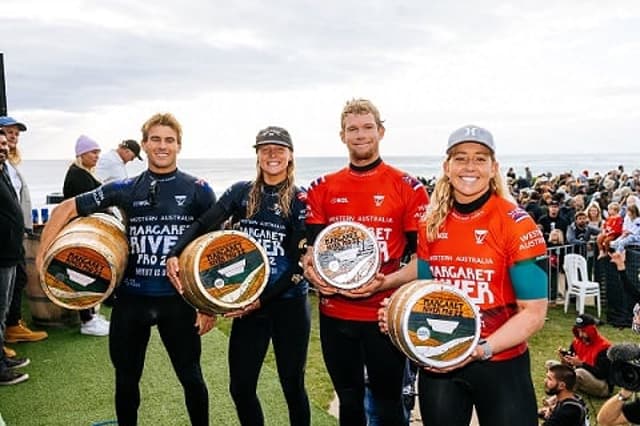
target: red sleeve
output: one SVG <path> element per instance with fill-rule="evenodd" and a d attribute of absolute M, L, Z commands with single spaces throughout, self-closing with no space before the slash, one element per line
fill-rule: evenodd
<path fill-rule="evenodd" d="M 427 206 L 429 202 L 429 197 L 423 184 L 415 178 L 406 175 L 402 178 L 405 180 L 406 185 L 404 190 L 406 191 L 404 197 L 407 204 L 404 220 L 404 231 L 416 231 L 419 227 L 419 223 L 425 214 Z"/>
<path fill-rule="evenodd" d="M 323 176 L 312 183 L 307 193 L 307 209 L 306 224 L 327 224 L 327 219 L 323 207 L 327 184 Z"/>

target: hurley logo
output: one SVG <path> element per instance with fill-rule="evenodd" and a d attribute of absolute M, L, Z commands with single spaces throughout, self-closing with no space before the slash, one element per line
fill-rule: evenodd
<path fill-rule="evenodd" d="M 178 206 L 183 206 L 186 200 L 186 195 L 175 195 L 174 197 L 176 202 Z"/>
<path fill-rule="evenodd" d="M 384 195 L 375 195 L 373 196 L 374 202 L 376 207 L 380 207 L 383 204 L 384 200 Z"/>
<path fill-rule="evenodd" d="M 478 245 L 484 244 L 484 242 L 488 234 L 488 230 L 485 230 L 482 229 L 478 230 L 474 230 L 474 234 L 475 240 Z"/>

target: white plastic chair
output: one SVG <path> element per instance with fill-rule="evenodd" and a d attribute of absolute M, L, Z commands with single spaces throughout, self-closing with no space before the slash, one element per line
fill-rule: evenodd
<path fill-rule="evenodd" d="M 585 298 L 591 296 L 595 297 L 598 317 L 600 317 L 601 313 L 600 286 L 598 282 L 590 281 L 588 279 L 586 258 L 578 254 L 567 254 L 564 258 L 563 268 L 566 276 L 566 286 L 564 306 L 564 312 L 567 313 L 570 297 L 570 295 L 576 295 L 576 308 L 579 314 L 584 314 Z"/>

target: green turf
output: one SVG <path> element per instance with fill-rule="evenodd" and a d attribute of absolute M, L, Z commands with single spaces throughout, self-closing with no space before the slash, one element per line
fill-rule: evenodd
<path fill-rule="evenodd" d="M 32 376 L 26 383 L 8 387 L 0 387 L 0 412 L 9 426 L 36 425 L 50 426 L 90 425 L 92 421 L 113 419 L 113 371 L 109 360 L 106 338 L 82 336 L 76 328 L 49 328 L 50 338 L 42 342 L 9 345 L 18 350 L 19 354 L 31 358 L 32 364 L 23 369 Z M 140 425 L 188 425 L 181 389 L 156 332 L 153 332 L 142 382 L 142 401 L 140 412 Z M 211 425 L 238 425 L 236 413 L 228 392 L 227 355 L 227 336 L 230 321 L 222 320 L 216 329 L 203 337 L 203 350 L 202 365 L 209 388 Z M 565 315 L 560 307 L 550 308 L 544 328 L 530 340 L 533 379 L 539 402 L 543 397 L 544 360 L 555 357 L 557 346 L 568 346 L 572 338 L 571 328 L 576 315 L 574 307 Z M 306 377 L 307 387 L 312 404 L 312 425 L 334 425 L 338 422 L 325 412 L 334 393 L 323 363 L 319 343 L 317 313 L 317 299 L 311 296 L 313 310 L 312 329 Z M 259 394 L 268 425 L 288 425 L 285 404 L 275 370 L 273 355 L 270 350 L 264 365 L 259 385 Z M 605 325 L 600 328 L 602 333 L 614 342 L 638 340 L 629 329 L 621 330 Z M 605 400 L 587 397 L 593 425 L 597 410 Z M 593 313 L 593 308 L 588 308 L 588 312 Z"/>
<path fill-rule="evenodd" d="M 32 364 L 22 369 L 30 375 L 30 380 L 17 385 L 0 388 L 0 413 L 9 426 L 53 426 L 90 425 L 94 422 L 114 419 L 113 395 L 114 379 L 108 353 L 108 338 L 80 335 L 78 326 L 71 328 L 48 328 L 49 338 L 43 342 L 12 344 L 21 356 L 28 356 Z M 139 425 L 189 425 L 183 399 L 182 389 L 176 378 L 158 334 L 154 331 L 151 338 L 141 385 L 142 402 L 139 412 Z M 219 327 L 203 337 L 202 365 L 210 396 L 210 424 L 215 425 L 238 425 L 235 408 L 228 392 L 227 339 L 228 321 L 222 321 Z M 336 419 L 327 413 L 326 408 L 331 398 L 331 387 L 320 355 L 316 330 L 314 328 L 309 357 L 316 364 L 308 367 L 307 386 L 312 405 L 312 424 L 317 425 L 337 425 Z M 269 356 L 262 370 L 258 391 L 267 425 L 287 425 L 288 421 L 286 406 L 270 351 Z"/>

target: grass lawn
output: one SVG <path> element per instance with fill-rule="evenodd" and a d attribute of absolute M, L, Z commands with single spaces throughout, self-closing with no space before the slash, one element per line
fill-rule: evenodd
<path fill-rule="evenodd" d="M 89 425 L 93 422 L 114 419 L 113 396 L 113 372 L 108 356 L 107 339 L 80 335 L 78 328 L 49 328 L 50 338 L 42 342 L 10 345 L 22 355 L 31 358 L 32 364 L 22 370 L 30 374 L 30 380 L 19 385 L 0 388 L 0 412 L 9 426 L 34 425 L 52 426 Z M 181 391 L 158 335 L 153 332 L 142 382 L 142 402 L 139 415 L 141 425 L 188 425 Z M 230 321 L 221 320 L 217 328 L 203 337 L 202 367 L 209 387 L 211 421 L 212 425 L 238 425 L 236 413 L 228 391 L 227 358 L 227 335 Z M 573 308 L 565 315 L 560 307 L 550 308 L 545 328 L 530 340 L 533 379 L 539 402 L 543 396 L 544 360 L 554 357 L 557 346 L 568 346 L 571 340 L 571 328 L 576 315 Z M 317 299 L 311 295 L 313 311 L 312 329 L 306 380 L 307 387 L 312 404 L 312 424 L 317 425 L 337 425 L 336 419 L 327 414 L 326 410 L 333 396 L 332 387 L 322 360 L 317 325 Z M 264 365 L 258 390 L 268 425 L 288 425 L 285 404 L 277 377 L 271 351 Z M 600 328 L 602 333 L 614 342 L 637 340 L 630 329 L 619 330 L 606 325 Z M 594 425 L 596 411 L 604 401 L 596 398 L 587 399 Z"/>

